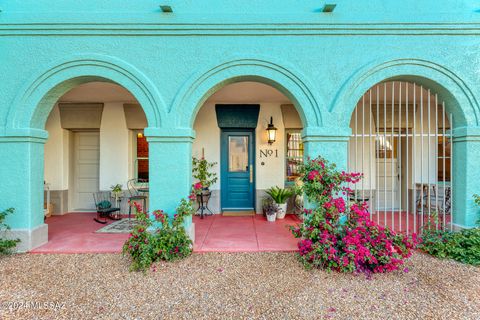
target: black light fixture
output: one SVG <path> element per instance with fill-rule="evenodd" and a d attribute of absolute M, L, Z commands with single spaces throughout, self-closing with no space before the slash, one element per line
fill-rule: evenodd
<path fill-rule="evenodd" d="M 172 7 L 168 5 L 160 5 L 160 8 L 163 13 L 172 13 L 173 11 Z"/>
<path fill-rule="evenodd" d="M 268 144 L 270 144 L 270 145 L 274 143 L 276 139 L 276 133 L 277 129 L 273 124 L 273 117 L 271 117 L 270 122 L 266 130 L 267 130 L 268 140 Z"/>
<path fill-rule="evenodd" d="M 336 6 L 336 4 L 325 4 L 322 10 L 322 12 L 326 13 L 330 13 L 333 12 Z"/>

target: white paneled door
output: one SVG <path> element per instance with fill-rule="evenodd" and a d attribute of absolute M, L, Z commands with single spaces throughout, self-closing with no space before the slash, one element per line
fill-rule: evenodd
<path fill-rule="evenodd" d="M 76 132 L 75 137 L 74 162 L 74 171 L 73 210 L 78 211 L 95 209 L 93 197 L 93 193 L 99 191 L 99 132 Z"/>
<path fill-rule="evenodd" d="M 378 158 L 377 161 L 377 175 L 378 179 L 377 194 L 378 199 L 377 206 L 377 210 L 393 210 L 399 209 L 399 181 L 398 160 L 394 158 Z"/>

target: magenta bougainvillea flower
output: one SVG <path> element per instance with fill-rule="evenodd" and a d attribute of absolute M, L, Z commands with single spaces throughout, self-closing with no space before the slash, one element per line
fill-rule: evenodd
<path fill-rule="evenodd" d="M 336 171 L 335 165 L 320 157 L 314 160 L 309 159 L 300 169 L 301 177 L 303 184 L 303 191 L 314 208 L 305 210 L 303 223 L 296 227 L 291 228 L 294 236 L 301 239 L 298 244 L 300 260 L 309 268 L 313 267 L 342 272 L 363 272 L 367 274 L 393 271 L 399 269 L 406 258 L 410 257 L 418 242 L 415 234 L 409 237 L 402 234 L 398 234 L 388 228 L 377 224 L 369 218 L 367 203 L 357 203 L 347 204 L 344 197 L 352 196 L 352 189 L 348 186 L 361 180 L 363 176 L 361 173 L 351 173 Z"/>

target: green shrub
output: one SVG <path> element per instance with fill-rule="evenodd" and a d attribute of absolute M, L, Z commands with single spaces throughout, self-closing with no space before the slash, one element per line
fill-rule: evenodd
<path fill-rule="evenodd" d="M 480 227 L 465 229 L 455 232 L 439 229 L 437 230 L 436 225 L 438 225 L 438 218 L 435 214 L 433 222 L 427 222 L 422 229 L 422 242 L 418 247 L 425 252 L 439 258 L 446 258 L 455 260 L 460 262 L 477 266 L 480 266 Z M 473 196 L 475 204 L 480 205 L 480 196 L 476 195 Z"/>
<path fill-rule="evenodd" d="M 436 230 L 433 228 L 424 228 L 422 236 L 422 241 L 418 248 L 436 257 L 453 259 L 460 262 L 477 266 L 480 266 L 480 228 L 465 229 L 459 232 L 455 232 L 440 230 Z"/>
<path fill-rule="evenodd" d="M 191 254 L 193 245 L 183 226 L 184 219 L 193 214 L 194 210 L 191 203 L 183 198 L 176 210 L 176 214 L 171 218 L 161 210 L 157 210 L 153 212 L 154 220 L 145 213 L 139 204 L 135 203 L 136 224 L 128 239 L 123 246 L 123 255 L 130 255 L 132 262 L 130 268 L 131 271 L 145 271 L 155 262 L 160 260 L 169 261 L 185 258 Z"/>
<path fill-rule="evenodd" d="M 0 212 L 0 255 L 10 254 L 20 241 L 19 239 L 3 239 L 2 236 L 7 233 L 10 228 L 7 224 L 4 223 L 6 216 L 10 214 L 13 214 L 15 210 L 14 208 L 10 208 Z"/>

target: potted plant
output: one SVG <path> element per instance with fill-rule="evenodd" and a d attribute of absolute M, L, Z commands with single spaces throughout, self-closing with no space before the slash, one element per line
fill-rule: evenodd
<path fill-rule="evenodd" d="M 269 197 L 265 197 L 262 201 L 262 207 L 264 214 L 269 222 L 275 222 L 277 214 L 278 208 L 277 204 L 273 201 L 273 199 Z"/>
<path fill-rule="evenodd" d="M 192 157 L 192 174 L 193 178 L 199 182 L 204 190 L 209 190 L 209 187 L 214 184 L 218 180 L 216 172 L 209 171 L 218 163 L 214 162 L 209 162 L 204 158 L 199 159 L 195 157 Z"/>
<path fill-rule="evenodd" d="M 193 191 L 197 196 L 197 201 L 200 207 L 207 208 L 209 199 L 211 194 L 209 188 L 212 185 L 218 180 L 216 173 L 210 170 L 218 163 L 214 162 L 209 162 L 203 157 L 199 159 L 195 157 L 192 157 L 192 174 L 193 178 L 198 181 L 192 186 Z"/>
<path fill-rule="evenodd" d="M 122 194 L 122 185 L 120 184 L 114 184 L 116 185 L 112 185 L 111 188 L 112 195 L 115 199 L 116 202 L 118 202 L 118 200 Z"/>
<path fill-rule="evenodd" d="M 288 188 L 284 189 L 277 186 L 267 189 L 266 193 L 273 199 L 275 203 L 278 207 L 277 212 L 277 217 L 278 219 L 282 219 L 284 218 L 286 213 L 287 201 L 293 194 L 292 190 Z"/>
<path fill-rule="evenodd" d="M 275 204 L 273 199 L 269 196 L 266 196 L 262 198 L 262 208 L 263 216 L 267 217 L 267 210 L 272 206 L 270 205 Z"/>

